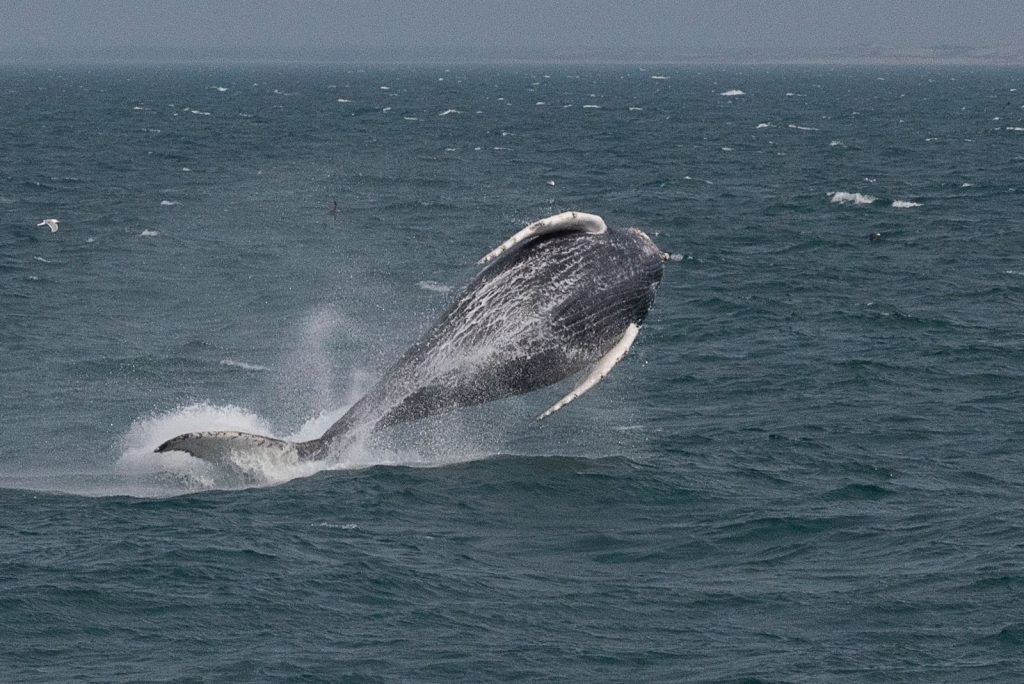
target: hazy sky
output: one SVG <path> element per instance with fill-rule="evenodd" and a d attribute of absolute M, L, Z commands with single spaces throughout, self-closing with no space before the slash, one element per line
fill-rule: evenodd
<path fill-rule="evenodd" d="M 539 57 L 578 52 L 615 53 L 711 54 L 725 57 L 740 52 L 770 55 L 820 52 L 873 44 L 905 49 L 950 45 L 1021 47 L 1024 42 L 1024 7 L 1019 0 L 592 0 L 391 0 L 237 1 L 207 0 L 0 0 L 0 52 L 38 53 L 61 48 L 72 50 L 116 49 L 146 55 L 148 51 L 220 51 L 309 53 L 368 49 L 383 54 L 423 50 L 455 55 L 466 53 Z"/>

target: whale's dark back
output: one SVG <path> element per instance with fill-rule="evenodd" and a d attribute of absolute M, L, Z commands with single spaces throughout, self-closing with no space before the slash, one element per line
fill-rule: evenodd
<path fill-rule="evenodd" d="M 632 228 L 595 234 L 567 231 L 538 237 L 513 249 L 483 269 L 447 311 L 359 402 L 323 436 L 329 442 L 361 426 L 376 427 L 531 391 L 559 381 L 593 364 L 615 345 L 630 323 L 641 324 L 653 303 L 656 289 L 662 275 L 662 253 L 645 234 Z"/>

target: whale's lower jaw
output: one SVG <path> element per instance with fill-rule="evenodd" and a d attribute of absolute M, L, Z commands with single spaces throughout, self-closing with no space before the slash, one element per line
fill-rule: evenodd
<path fill-rule="evenodd" d="M 231 464 L 241 455 L 249 457 L 255 456 L 278 461 L 299 461 L 320 460 L 326 457 L 327 451 L 326 445 L 319 440 L 297 443 L 249 433 L 229 431 L 204 432 L 186 433 L 165 442 L 156 448 L 156 452 L 180 451 L 209 462 L 219 464 Z"/>

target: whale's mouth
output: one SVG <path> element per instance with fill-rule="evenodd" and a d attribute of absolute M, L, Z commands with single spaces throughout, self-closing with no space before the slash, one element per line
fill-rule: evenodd
<path fill-rule="evenodd" d="M 645 246 L 651 251 L 659 256 L 663 262 L 671 259 L 671 254 L 661 250 L 647 233 L 640 229 L 632 226 L 632 228 L 627 229 L 641 238 Z"/>

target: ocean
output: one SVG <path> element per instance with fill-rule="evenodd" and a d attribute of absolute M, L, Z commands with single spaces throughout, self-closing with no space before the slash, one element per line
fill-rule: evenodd
<path fill-rule="evenodd" d="M 1020 440 L 1024 432 L 1024 70 L 974 67 L 370 66 L 327 64 L 122 65 L 5 63 L 0 75 L 0 682 L 366 681 L 1007 682 L 1024 680 L 1024 470 Z M 613 227 L 639 226 L 671 254 L 655 305 L 630 355 L 597 388 L 542 422 L 535 419 L 574 383 L 394 428 L 326 463 L 286 467 L 255 463 L 248 476 L 153 448 L 176 433 L 235 428 L 292 438 L 316 437 L 420 335 L 473 277 L 479 257 L 533 220 L 570 209 L 600 214 Z M 59 218 L 57 233 L 35 224 Z"/>

